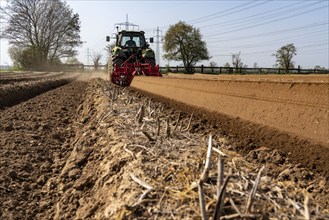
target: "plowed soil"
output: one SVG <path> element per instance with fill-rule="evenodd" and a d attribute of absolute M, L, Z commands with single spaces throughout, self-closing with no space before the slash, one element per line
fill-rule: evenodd
<path fill-rule="evenodd" d="M 185 112 L 199 112 L 206 115 L 207 120 L 216 127 L 224 135 L 230 135 L 233 139 L 237 139 L 237 147 L 246 152 L 261 146 L 282 150 L 289 154 L 294 161 L 319 171 L 329 177 L 329 153 L 328 149 L 329 145 L 329 80 L 328 75 L 322 76 L 316 76 L 312 79 L 307 75 L 304 80 L 303 76 L 257 76 L 225 76 L 209 79 L 209 76 L 196 76 L 196 78 L 184 76 L 158 78 L 136 77 L 131 86 L 137 90 L 167 102 L 171 102 L 177 108 Z"/>
<path fill-rule="evenodd" d="M 313 218 L 325 219 L 329 217 L 329 192 L 328 181 L 329 177 L 328 152 L 325 138 L 321 139 L 303 135 L 243 118 L 221 112 L 207 109 L 203 106 L 188 105 L 163 95 L 173 92 L 168 90 L 161 90 L 161 84 L 157 84 L 162 95 L 150 93 L 147 89 L 154 85 L 141 87 L 135 86 L 134 90 L 118 87 L 102 79 L 90 80 L 91 74 L 83 80 L 77 80 L 27 100 L 17 101 L 14 106 L 0 110 L 0 219 L 168 219 L 172 218 L 185 219 L 200 219 L 200 211 L 198 191 L 193 185 L 203 173 L 209 135 L 212 134 L 214 151 L 210 161 L 212 165 L 207 179 L 203 184 L 207 215 L 213 216 L 217 199 L 216 192 L 217 165 L 218 151 L 225 160 L 224 178 L 229 178 L 220 214 L 224 218 L 240 218 L 244 215 L 250 219 L 284 218 L 288 219 L 305 218 L 309 215 Z M 260 182 L 250 208 L 246 204 L 260 169 Z M 312 108 L 316 109 L 320 106 L 325 111 L 327 105 L 307 98 L 307 103 L 312 103 Z M 275 91 L 267 93 L 263 97 L 276 99 Z M 201 88 L 196 99 L 200 100 L 205 87 Z M 319 118 L 319 126 L 323 126 L 323 118 Z M 96 74 L 96 75 L 106 79 L 106 75 Z M 249 90 L 245 88 L 245 94 L 249 96 Z M 181 93 L 175 89 L 177 98 Z M 295 101 L 300 103 L 297 95 Z M 301 106 L 307 107 L 304 101 Z"/>
<path fill-rule="evenodd" d="M 302 75 L 259 75 L 243 76 L 237 75 L 233 76 L 227 75 L 214 76 L 204 75 L 194 75 L 189 77 L 188 75 L 176 75 L 177 77 L 172 76 L 160 78 L 140 77 L 135 77 L 131 87 L 144 91 L 172 100 L 204 109 L 211 112 L 224 114 L 229 116 L 236 117 L 255 123 L 272 127 L 285 132 L 292 133 L 301 137 L 313 140 L 329 146 L 329 75 L 323 75 L 306 76 Z"/>

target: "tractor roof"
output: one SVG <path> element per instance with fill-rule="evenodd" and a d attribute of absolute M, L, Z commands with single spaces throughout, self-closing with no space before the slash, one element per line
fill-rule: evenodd
<path fill-rule="evenodd" d="M 123 30 L 118 33 L 120 34 L 126 34 L 124 33 L 130 34 L 134 34 L 138 33 L 142 35 L 146 34 L 145 33 L 144 31 L 129 31 Z"/>

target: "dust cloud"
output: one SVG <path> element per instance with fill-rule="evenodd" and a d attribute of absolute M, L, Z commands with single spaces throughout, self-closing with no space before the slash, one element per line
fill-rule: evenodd
<path fill-rule="evenodd" d="M 91 72 L 75 72 L 74 74 L 78 75 L 77 76 L 77 80 L 82 81 L 89 81 L 96 78 L 100 78 L 106 80 L 110 79 L 109 78 L 107 72 L 101 71 L 93 71 Z"/>

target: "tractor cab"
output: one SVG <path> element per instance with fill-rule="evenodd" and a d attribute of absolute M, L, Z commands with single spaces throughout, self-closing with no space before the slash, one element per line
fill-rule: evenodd
<path fill-rule="evenodd" d="M 117 41 L 116 45 L 121 47 L 124 48 L 143 48 L 147 47 L 147 45 L 145 39 L 144 32 L 141 32 L 123 31 L 118 34 Z"/>

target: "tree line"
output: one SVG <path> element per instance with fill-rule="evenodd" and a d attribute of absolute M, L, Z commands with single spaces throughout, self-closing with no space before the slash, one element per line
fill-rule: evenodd
<path fill-rule="evenodd" d="M 165 35 L 164 40 L 164 48 L 165 53 L 163 57 L 169 60 L 182 61 L 185 68 L 185 73 L 193 73 L 193 66 L 198 62 L 204 60 L 209 60 L 211 57 L 207 49 L 205 41 L 202 41 L 202 38 L 199 29 L 193 27 L 193 26 L 181 21 L 174 25 L 171 25 Z M 294 67 L 293 57 L 297 54 L 297 50 L 293 43 L 282 46 L 271 56 L 275 56 L 276 60 L 275 67 L 284 69 L 287 72 Z M 232 54 L 232 67 L 237 68 L 247 67 L 243 63 L 241 57 L 241 52 Z M 210 62 L 210 66 L 217 66 L 216 62 Z M 223 67 L 230 67 L 230 63 L 226 63 Z"/>

